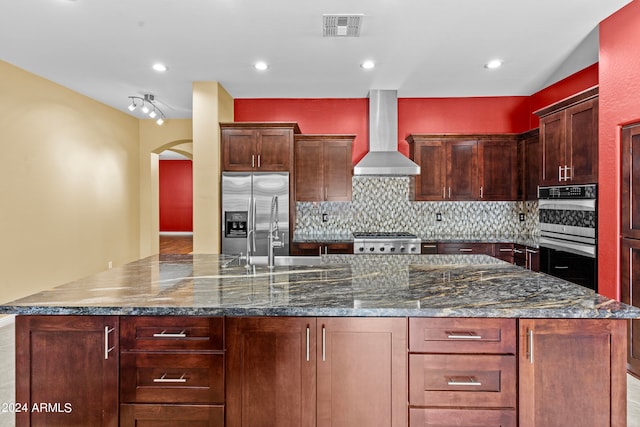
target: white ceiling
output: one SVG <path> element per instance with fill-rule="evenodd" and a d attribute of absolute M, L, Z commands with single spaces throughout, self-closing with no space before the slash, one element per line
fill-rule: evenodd
<path fill-rule="evenodd" d="M 400 97 L 510 96 L 529 95 L 566 76 L 598 61 L 598 23 L 631 0 L 255 0 L 0 0 L 0 58 L 127 113 L 128 96 L 152 93 L 169 119 L 191 117 L 192 81 L 219 81 L 234 98 L 365 98 L 370 88 L 397 89 Z M 322 38 L 322 14 L 364 14 L 360 38 Z M 503 68 L 489 71 L 482 66 L 493 57 L 505 60 Z M 251 64 L 262 59 L 271 65 L 266 72 L 257 72 Z M 150 68 L 157 61 L 167 64 L 170 70 L 161 75 Z M 376 69 L 366 71 L 358 66 L 365 58 L 376 61 Z"/>

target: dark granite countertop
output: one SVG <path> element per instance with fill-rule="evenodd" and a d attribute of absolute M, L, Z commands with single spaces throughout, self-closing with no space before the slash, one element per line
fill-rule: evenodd
<path fill-rule="evenodd" d="M 322 265 L 277 267 L 272 272 L 265 266 L 256 266 L 248 270 L 229 257 L 222 255 L 169 255 L 150 257 L 76 281 L 0 306 L 0 313 L 26 314 L 147 315 L 312 316 L 369 316 L 478 317 L 581 318 L 640 318 L 640 310 L 606 298 L 580 286 L 540 273 L 536 273 L 484 255 L 330 255 L 322 257 Z"/>

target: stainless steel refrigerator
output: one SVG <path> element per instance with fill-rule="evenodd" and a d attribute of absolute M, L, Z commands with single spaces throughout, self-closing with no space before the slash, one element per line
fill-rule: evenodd
<path fill-rule="evenodd" d="M 250 239 L 251 255 L 266 256 L 268 251 L 268 236 L 272 199 L 274 195 L 278 197 L 278 221 L 279 235 L 284 243 L 284 247 L 275 249 L 275 255 L 289 255 L 289 172 L 223 172 L 222 177 L 222 253 L 232 255 L 247 254 L 247 235 Z"/>

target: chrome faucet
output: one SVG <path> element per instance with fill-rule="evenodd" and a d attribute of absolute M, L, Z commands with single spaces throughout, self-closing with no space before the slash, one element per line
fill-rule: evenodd
<path fill-rule="evenodd" d="M 273 195 L 271 203 L 271 208 L 269 225 L 268 244 L 268 268 L 273 270 L 275 263 L 274 248 L 280 248 L 284 247 L 284 242 L 280 238 L 278 234 L 279 233 L 278 216 L 278 195 Z"/>

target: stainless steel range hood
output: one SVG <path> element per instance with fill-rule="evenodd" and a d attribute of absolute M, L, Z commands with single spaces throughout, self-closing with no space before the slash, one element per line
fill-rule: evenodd
<path fill-rule="evenodd" d="M 354 175 L 397 176 L 420 175 L 420 167 L 398 151 L 398 127 L 397 90 L 370 90 L 369 95 L 369 151 L 354 168 Z"/>

